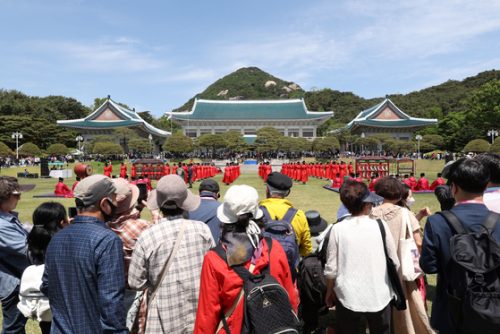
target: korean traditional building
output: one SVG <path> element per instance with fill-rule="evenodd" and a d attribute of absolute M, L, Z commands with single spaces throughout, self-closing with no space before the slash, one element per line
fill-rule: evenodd
<path fill-rule="evenodd" d="M 245 136 L 254 136 L 261 127 L 274 127 L 285 136 L 296 137 L 315 138 L 317 134 L 317 128 L 333 116 L 333 112 L 318 112 L 308 111 L 303 99 L 275 100 L 212 100 L 196 99 L 191 112 L 168 112 L 169 118 L 181 126 L 185 135 L 191 137 L 198 137 L 204 134 L 217 134 L 232 130 L 238 131 Z"/>
<path fill-rule="evenodd" d="M 82 138 L 84 143 L 89 140 L 98 135 L 112 135 L 114 129 L 125 127 L 135 129 L 145 138 L 149 139 L 153 147 L 153 152 L 159 152 L 162 144 L 164 143 L 166 137 L 171 136 L 170 132 L 159 129 L 150 124 L 140 117 L 138 113 L 134 110 L 130 110 L 114 102 L 109 95 L 105 102 L 99 107 L 85 118 L 68 120 L 58 120 L 57 123 L 60 126 L 69 128 L 78 129 Z M 124 147 L 124 151 L 128 152 L 127 142 L 129 138 L 116 138 L 117 142 Z"/>
<path fill-rule="evenodd" d="M 408 140 L 412 139 L 414 132 L 421 128 L 437 124 L 438 119 L 415 118 L 408 115 L 399 109 L 388 97 L 380 103 L 359 113 L 353 120 L 346 125 L 346 128 L 350 130 L 352 134 L 364 136 L 369 136 L 378 133 L 387 133 L 400 140 Z"/>

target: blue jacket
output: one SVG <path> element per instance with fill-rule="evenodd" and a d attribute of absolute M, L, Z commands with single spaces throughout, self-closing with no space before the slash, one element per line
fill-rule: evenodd
<path fill-rule="evenodd" d="M 4 212 L 0 212 L 0 300 L 5 298 L 11 294 L 19 285 L 21 276 L 23 272 L 29 264 L 27 256 L 27 238 L 28 234 L 22 226 L 18 218 L 17 213 L 13 212 L 9 213 Z"/>
<path fill-rule="evenodd" d="M 446 288 L 448 284 L 449 274 L 446 269 L 451 258 L 450 251 L 450 239 L 454 233 L 449 225 L 441 215 L 436 214 L 429 217 L 424 228 L 424 237 L 420 262 L 421 267 L 423 271 L 429 274 L 433 274 L 437 273 L 437 279 L 436 296 L 432 306 L 431 323 L 432 327 L 440 331 L 440 334 L 447 334 L 456 333 L 453 324 L 449 315 Z M 458 204 L 451 210 L 470 231 L 477 231 L 481 228 L 478 225 L 484 222 L 490 212 L 484 204 L 474 203 Z M 497 222 L 493 235 L 494 239 L 500 242 L 500 222 Z"/>
<path fill-rule="evenodd" d="M 221 232 L 221 221 L 217 217 L 217 209 L 221 203 L 216 200 L 212 198 L 201 197 L 201 201 L 199 207 L 195 210 L 189 212 L 188 219 L 194 220 L 201 221 L 207 224 L 212 234 L 214 240 L 217 245 L 220 238 Z"/>

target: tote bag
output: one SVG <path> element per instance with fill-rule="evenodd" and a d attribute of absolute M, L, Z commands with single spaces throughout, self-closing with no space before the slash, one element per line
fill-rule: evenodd
<path fill-rule="evenodd" d="M 417 246 L 413 237 L 413 233 L 410 222 L 410 212 L 406 209 L 402 209 L 402 225 L 399 243 L 398 255 L 400 260 L 402 277 L 406 281 L 414 281 L 424 274 L 419 264 L 420 255 Z"/>

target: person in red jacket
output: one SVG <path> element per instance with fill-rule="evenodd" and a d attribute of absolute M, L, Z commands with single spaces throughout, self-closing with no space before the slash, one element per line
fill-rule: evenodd
<path fill-rule="evenodd" d="M 106 162 L 103 169 L 104 170 L 103 174 L 108 177 L 111 177 L 112 173 L 112 166 L 110 162 Z"/>
<path fill-rule="evenodd" d="M 120 178 L 122 178 L 126 179 L 127 177 L 127 167 L 124 163 L 123 161 L 120 166 Z"/>
<path fill-rule="evenodd" d="M 131 177 L 134 181 L 137 177 L 137 171 L 136 166 L 134 163 L 131 168 Z"/>
<path fill-rule="evenodd" d="M 426 173 L 422 173 L 421 172 L 420 177 L 417 183 L 416 190 L 429 190 L 429 181 L 426 179 L 425 174 Z"/>
<path fill-rule="evenodd" d="M 243 265 L 255 274 L 261 273 L 270 264 L 270 273 L 283 287 L 287 291 L 293 310 L 297 313 L 298 299 L 293 284 L 286 254 L 277 240 L 272 240 L 272 247 L 269 255 L 267 242 L 262 236 L 260 229 L 255 221 L 263 218 L 263 213 L 258 204 L 258 194 L 255 188 L 245 185 L 237 185 L 229 188 L 225 196 L 223 204 L 218 207 L 217 216 L 223 224 L 220 245 L 226 254 L 227 262 L 213 251 L 209 251 L 205 256 L 201 273 L 200 290 L 194 333 L 226 333 L 221 323 L 221 314 L 225 314 L 228 327 L 231 333 L 241 333 L 244 317 L 244 298 L 239 297 L 243 287 L 243 281 L 230 266 Z"/>
<path fill-rule="evenodd" d="M 57 184 L 56 183 L 55 189 L 54 191 L 55 195 L 61 196 L 65 196 L 72 195 L 72 192 L 66 184 L 64 184 L 64 179 L 60 177 Z"/>
<path fill-rule="evenodd" d="M 410 186 L 410 187 L 412 191 L 416 190 L 417 185 L 417 181 L 414 175 L 414 173 L 411 173 L 409 178 Z"/>
<path fill-rule="evenodd" d="M 440 173 L 437 174 L 437 178 L 430 186 L 430 190 L 435 190 L 438 186 L 446 184 L 446 181 L 442 178 L 442 174 Z"/>

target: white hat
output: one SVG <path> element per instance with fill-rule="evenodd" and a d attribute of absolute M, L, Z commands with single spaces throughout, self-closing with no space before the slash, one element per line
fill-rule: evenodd
<path fill-rule="evenodd" d="M 263 217 L 263 213 L 259 206 L 259 197 L 256 189 L 247 185 L 234 185 L 229 188 L 225 194 L 223 203 L 218 207 L 217 216 L 222 223 L 229 224 L 234 223 L 238 221 L 238 217 L 243 214 L 251 213 L 255 219 L 259 219 Z"/>

